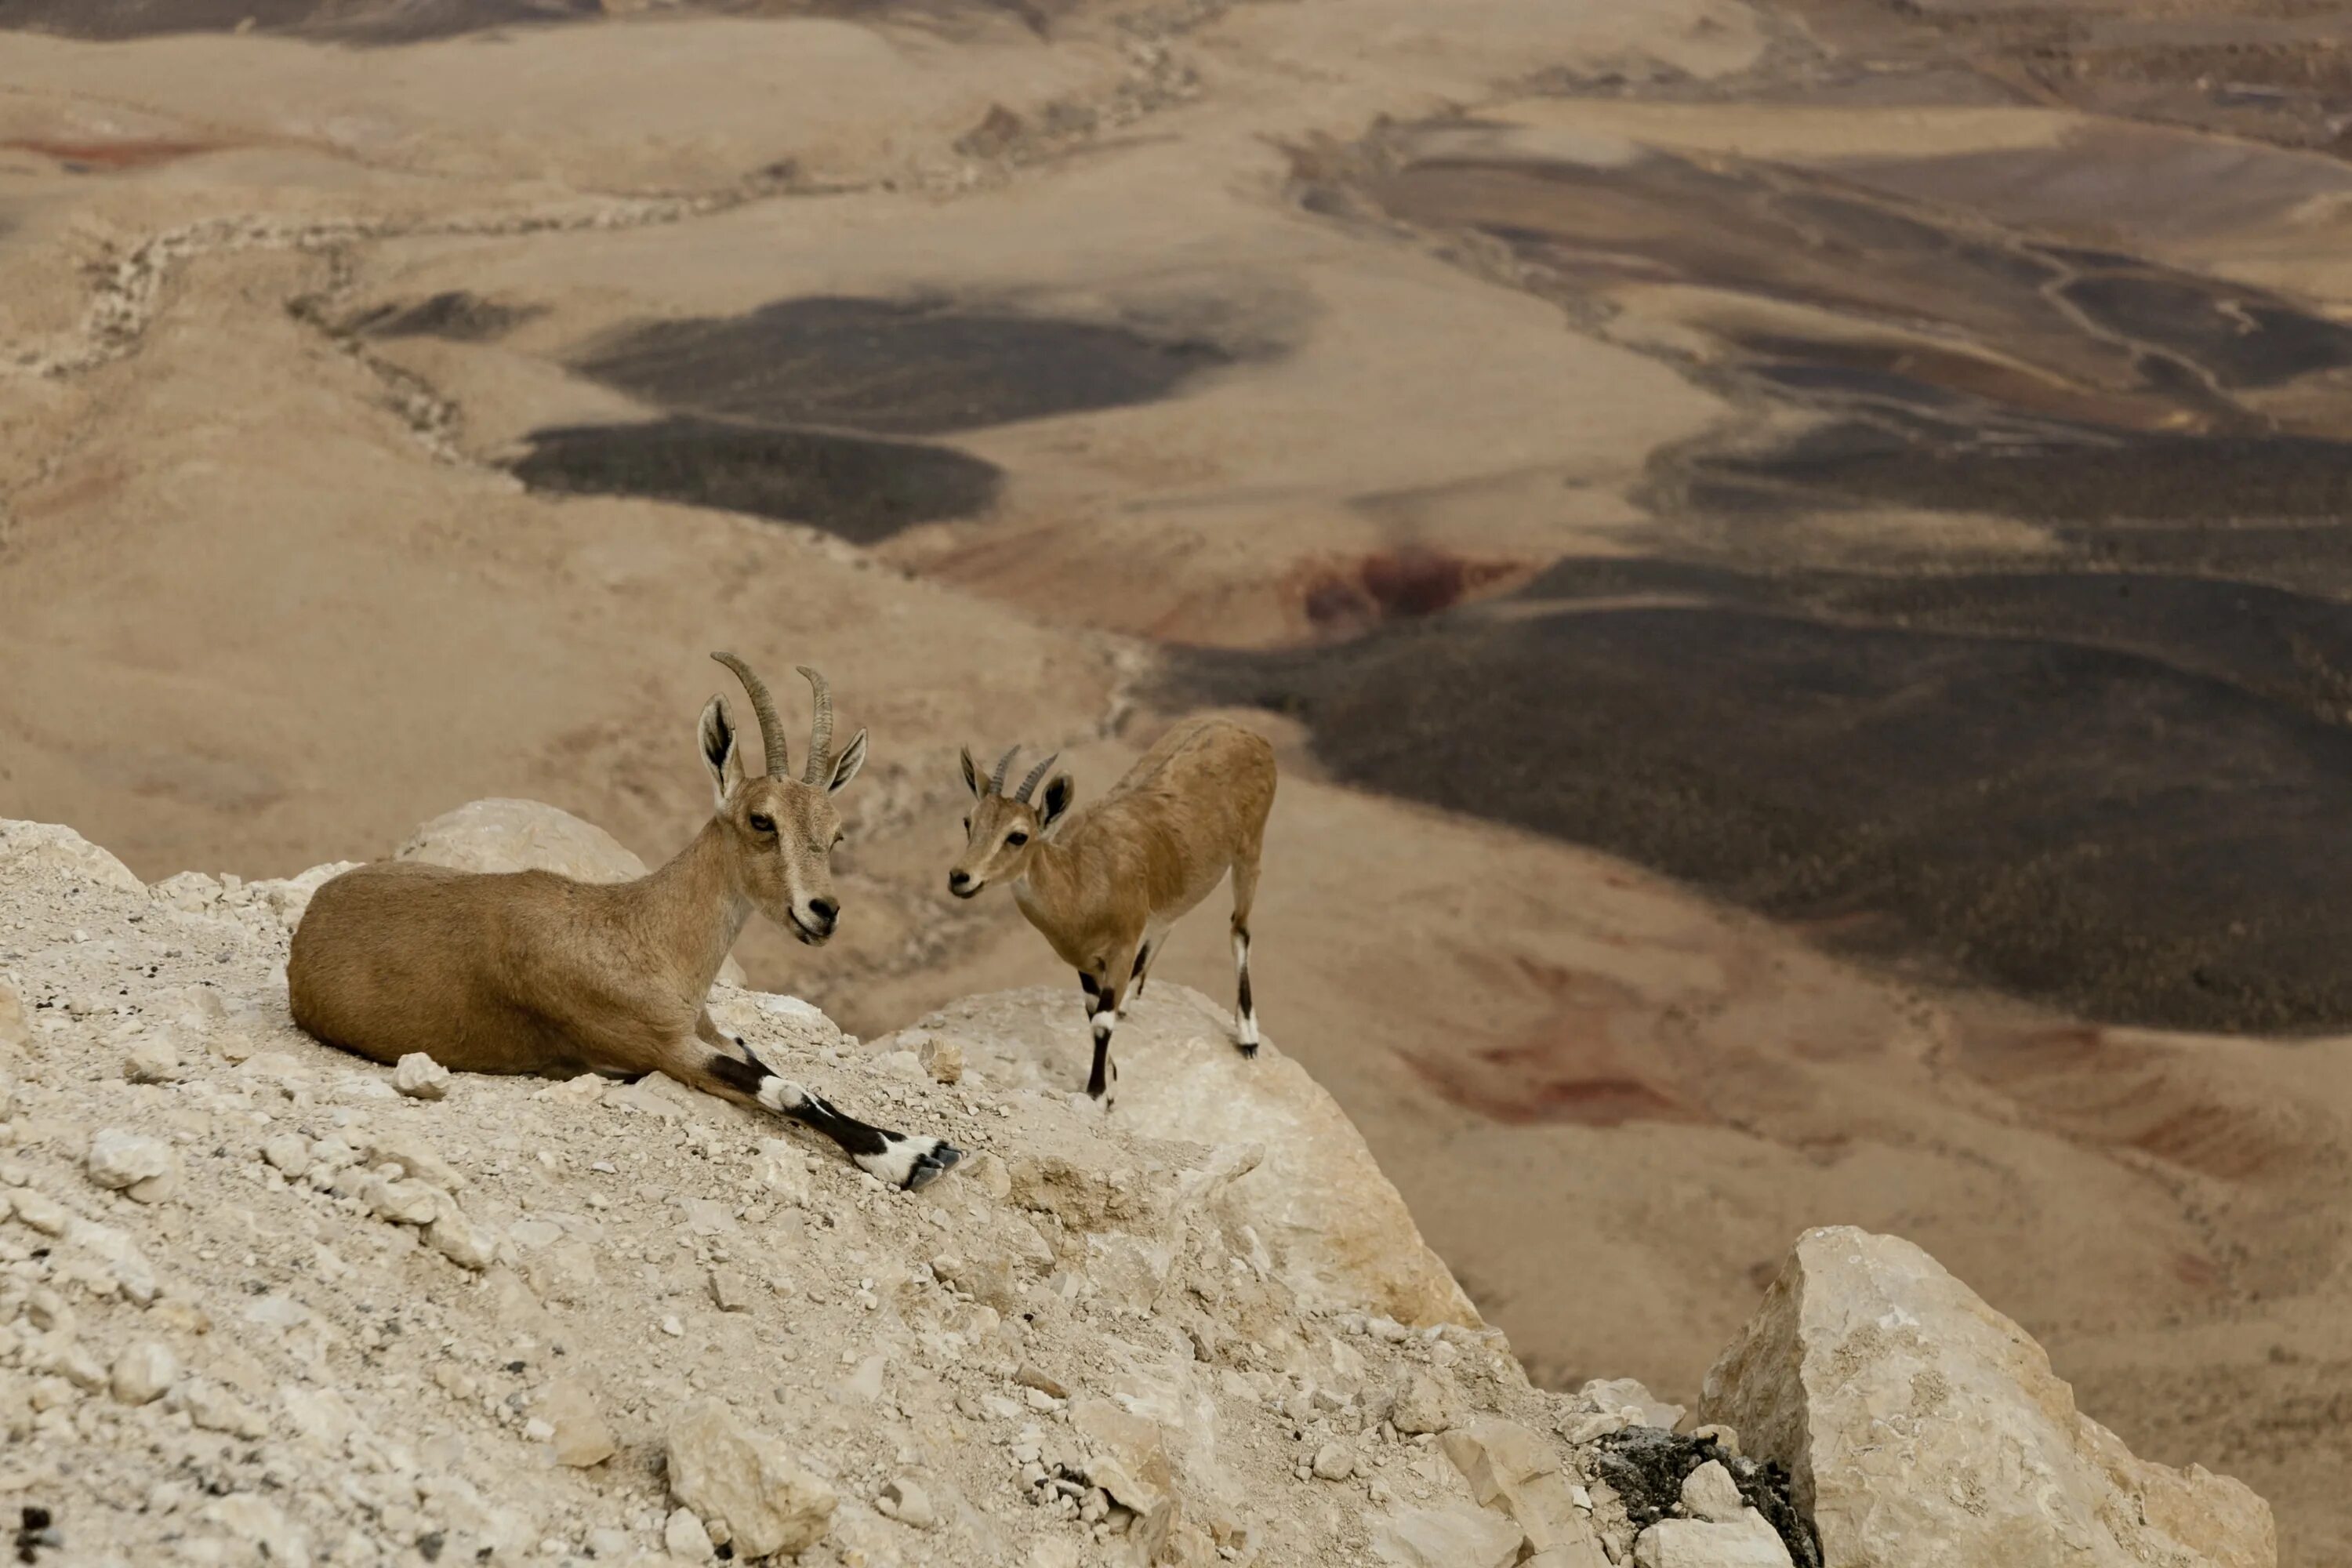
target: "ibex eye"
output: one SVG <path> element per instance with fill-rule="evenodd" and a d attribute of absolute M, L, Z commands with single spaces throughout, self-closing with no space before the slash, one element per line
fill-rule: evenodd
<path fill-rule="evenodd" d="M 773 833 L 776 826 L 772 818 L 765 815 L 753 813 L 748 816 L 749 826 L 755 831 L 761 833 Z"/>
<path fill-rule="evenodd" d="M 1019 847 L 1028 842 L 1028 836 L 1025 832 L 1016 831 L 1007 835 L 1005 842 L 1008 847 Z"/>

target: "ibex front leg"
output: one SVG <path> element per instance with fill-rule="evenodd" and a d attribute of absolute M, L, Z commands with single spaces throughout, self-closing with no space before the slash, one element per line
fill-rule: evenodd
<path fill-rule="evenodd" d="M 951 1169 L 963 1156 L 961 1151 L 934 1136 L 904 1134 L 867 1124 L 846 1114 L 813 1091 L 776 1075 L 754 1058 L 741 1042 L 721 1036 L 706 1015 L 698 1026 L 702 1037 L 682 1041 L 666 1054 L 661 1069 L 690 1086 L 740 1102 L 758 1105 L 803 1123 L 834 1141 L 862 1170 L 892 1185 L 908 1190 L 919 1189 Z"/>
<path fill-rule="evenodd" d="M 1138 967 L 1139 937 L 1115 947 L 1102 966 L 1102 978 L 1082 973 L 1081 982 L 1087 991 L 1093 1045 L 1093 1057 L 1087 1093 L 1108 1110 L 1114 1101 L 1118 1071 L 1110 1057 L 1111 1037 L 1123 1013 L 1123 1005 Z"/>

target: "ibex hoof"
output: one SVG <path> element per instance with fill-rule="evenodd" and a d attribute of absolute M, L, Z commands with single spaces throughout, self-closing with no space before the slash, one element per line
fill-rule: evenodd
<path fill-rule="evenodd" d="M 856 1163 L 869 1173 L 892 1185 L 908 1191 L 918 1190 L 951 1170 L 963 1157 L 963 1152 L 934 1137 L 885 1134 L 891 1141 L 880 1152 L 856 1156 Z"/>
<path fill-rule="evenodd" d="M 1241 1056 L 1245 1059 L 1255 1059 L 1259 1050 L 1259 1043 L 1255 1041 L 1239 1042 L 1237 1047 Z"/>
<path fill-rule="evenodd" d="M 905 1184 L 905 1189 L 910 1191 L 919 1190 L 948 1173 L 965 1157 L 962 1151 L 950 1144 L 938 1143 L 935 1148 L 917 1159 Z"/>

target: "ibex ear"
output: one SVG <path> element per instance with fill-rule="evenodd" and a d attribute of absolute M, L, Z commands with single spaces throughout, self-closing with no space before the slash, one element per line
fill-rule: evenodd
<path fill-rule="evenodd" d="M 705 762 L 713 778 L 717 803 L 723 805 L 728 793 L 728 768 L 735 752 L 735 732 L 723 699 L 714 696 L 701 713 L 698 727 L 698 740 Z"/>
<path fill-rule="evenodd" d="M 1041 830 L 1050 830 L 1067 811 L 1075 799 L 1075 783 L 1068 773 L 1060 773 L 1050 779 L 1044 789 L 1039 818 Z"/>
<path fill-rule="evenodd" d="M 863 767 L 866 755 L 867 732 L 862 728 L 846 747 L 835 765 L 827 793 L 837 793 L 847 785 Z"/>
<path fill-rule="evenodd" d="M 967 746 L 960 749 L 960 756 L 962 777 L 971 792 L 976 798 L 984 795 L 983 786 L 973 758 Z"/>

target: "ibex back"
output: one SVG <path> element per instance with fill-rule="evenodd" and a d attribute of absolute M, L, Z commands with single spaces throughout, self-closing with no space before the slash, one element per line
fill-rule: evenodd
<path fill-rule="evenodd" d="M 1072 812 L 1076 786 L 1066 772 L 1051 777 L 1038 801 L 1031 798 L 1056 759 L 1049 755 L 1009 793 L 1004 783 L 1014 752 L 1007 752 L 991 775 L 981 775 L 968 750 L 961 757 L 964 780 L 977 801 L 966 822 L 968 847 L 948 876 L 950 892 L 970 899 L 993 881 L 1009 881 L 1021 911 L 1078 974 L 1091 1020 L 1094 1053 L 1087 1093 L 1107 1105 L 1118 1075 L 1108 1047 L 1130 992 L 1140 993 L 1169 929 L 1232 873 L 1234 901 L 1231 929 L 1237 984 L 1237 1043 L 1244 1057 L 1255 1056 L 1259 1043 L 1249 975 L 1249 921 L 1276 778 L 1273 748 L 1260 734 L 1225 719 L 1202 718 L 1181 722 L 1151 748 L 1101 801 Z"/>
<path fill-rule="evenodd" d="M 831 1137 L 866 1171 L 902 1187 L 919 1187 L 953 1166 L 961 1152 L 934 1137 L 903 1135 L 863 1123 L 775 1073 L 711 1020 L 704 1003 L 719 967 L 754 909 L 813 946 L 829 939 L 840 919 L 828 859 L 843 831 L 830 797 L 855 778 L 866 754 L 863 730 L 836 759 L 831 752 L 832 702 L 823 676 L 803 668 L 816 707 L 807 768 L 798 780 L 788 776 L 788 746 L 765 684 L 733 655 L 714 655 L 744 682 L 761 725 L 765 767 L 754 777 L 741 764 L 725 701 L 715 696 L 701 714 L 698 740 L 716 790 L 715 815 L 683 852 L 641 880 L 592 886 L 545 870 L 481 875 L 411 863 L 377 863 L 345 873 L 320 886 L 297 928 L 288 966 L 294 1019 L 319 1039 L 387 1064 L 416 1051 L 454 1070 L 504 1074 L 638 1076 L 658 1070 L 690 1087 L 785 1114 Z"/>

